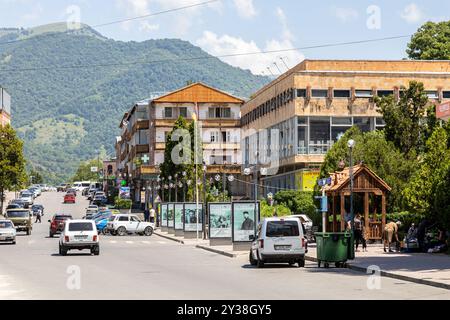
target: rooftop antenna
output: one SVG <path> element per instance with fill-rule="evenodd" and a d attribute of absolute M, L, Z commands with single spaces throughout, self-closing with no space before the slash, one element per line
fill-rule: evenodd
<path fill-rule="evenodd" d="M 271 70 L 270 67 L 267 67 L 267 69 L 273 77 L 274 76 L 275 76 Z"/>
<path fill-rule="evenodd" d="M 275 65 L 281 75 L 283 72 L 281 70 L 278 66 L 276 62 L 273 62 L 273 65 Z"/>
<path fill-rule="evenodd" d="M 284 60 L 283 57 L 279 57 L 279 58 L 283 63 L 287 69 L 288 71 L 290 69 L 287 64 Z"/>

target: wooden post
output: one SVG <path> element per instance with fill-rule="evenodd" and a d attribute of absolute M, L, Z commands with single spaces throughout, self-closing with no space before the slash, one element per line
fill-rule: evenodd
<path fill-rule="evenodd" d="M 386 223 L 386 199 L 385 194 L 383 191 L 382 198 L 382 225 L 381 234 L 383 233 Z"/>
<path fill-rule="evenodd" d="M 336 209 L 337 205 L 336 200 L 337 202 L 337 198 L 335 194 L 333 194 L 333 232 L 336 232 L 337 226 L 337 220 L 336 211 L 337 211 Z"/>
<path fill-rule="evenodd" d="M 366 233 L 369 229 L 369 193 L 367 192 L 365 192 L 364 197 L 364 213 L 365 227 Z"/>
<path fill-rule="evenodd" d="M 341 228 L 341 232 L 345 231 L 345 196 L 342 190 L 340 196 L 341 201 L 340 206 L 340 216 L 341 222 L 340 220 Z"/>

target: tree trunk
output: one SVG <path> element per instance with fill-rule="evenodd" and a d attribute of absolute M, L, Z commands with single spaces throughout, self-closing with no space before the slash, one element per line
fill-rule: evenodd
<path fill-rule="evenodd" d="M 2 187 L 0 190 L 0 215 L 3 215 L 3 210 L 4 194 L 4 190 Z"/>

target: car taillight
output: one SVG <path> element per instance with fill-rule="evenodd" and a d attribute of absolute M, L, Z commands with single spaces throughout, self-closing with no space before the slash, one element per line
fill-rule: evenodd
<path fill-rule="evenodd" d="M 65 238 L 64 236 L 65 242 L 69 242 L 69 236 L 65 236 Z"/>
<path fill-rule="evenodd" d="M 260 240 L 259 241 L 259 246 L 262 250 L 264 247 L 264 240 L 262 239 Z"/>
<path fill-rule="evenodd" d="M 93 241 L 96 242 L 98 237 L 99 236 L 95 235 L 93 237 Z"/>

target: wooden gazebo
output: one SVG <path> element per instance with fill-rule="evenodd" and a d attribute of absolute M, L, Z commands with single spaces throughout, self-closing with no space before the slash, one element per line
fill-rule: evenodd
<path fill-rule="evenodd" d="M 354 195 L 359 194 L 363 194 L 364 212 L 354 212 L 355 214 L 360 213 L 364 218 L 364 223 L 368 236 L 368 240 L 382 240 L 382 232 L 386 223 L 386 194 L 392 190 L 386 183 L 365 165 L 361 164 L 353 167 L 353 191 Z M 337 172 L 331 174 L 332 184 L 324 187 L 327 196 L 329 200 L 329 205 L 327 215 L 328 224 L 326 227 L 328 231 L 338 232 L 345 230 L 345 213 L 350 213 L 348 209 L 346 212 L 346 202 L 350 197 L 350 168 L 345 168 L 344 170 Z M 376 201 L 381 201 L 381 211 L 382 217 L 380 222 L 378 219 L 376 209 L 371 212 L 369 207 L 370 203 L 370 195 L 373 195 L 372 199 Z M 340 223 L 338 223 L 337 215 L 340 214 Z M 332 215 L 332 221 L 329 220 Z"/>

